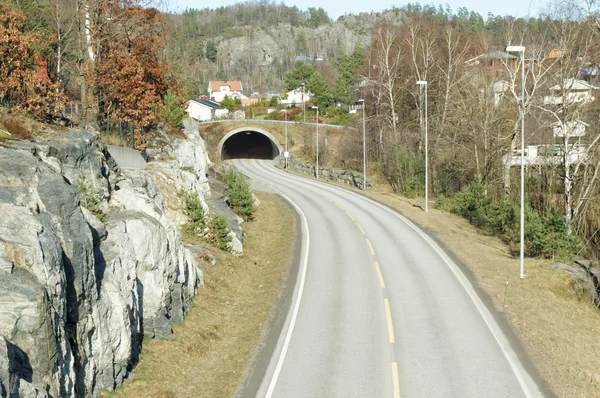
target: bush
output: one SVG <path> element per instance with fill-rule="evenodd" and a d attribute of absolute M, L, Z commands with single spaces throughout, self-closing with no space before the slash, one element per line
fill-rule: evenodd
<path fill-rule="evenodd" d="M 200 199 L 196 193 L 187 192 L 182 194 L 185 201 L 186 208 L 185 212 L 188 217 L 188 222 L 184 227 L 187 232 L 200 238 L 218 248 L 225 251 L 230 251 L 231 249 L 229 244 L 232 240 L 226 219 L 221 215 L 215 215 L 209 219 L 207 219 L 204 208 Z"/>
<path fill-rule="evenodd" d="M 272 111 L 264 118 L 267 120 L 272 120 L 276 119 L 279 114 L 279 112 L 277 111 Z"/>
<path fill-rule="evenodd" d="M 405 194 L 406 196 L 413 197 L 424 194 L 424 155 L 420 153 L 403 146 L 396 146 L 390 148 L 384 157 L 382 172 L 394 191 Z"/>
<path fill-rule="evenodd" d="M 25 127 L 21 121 L 15 118 L 7 117 L 2 120 L 2 124 L 7 131 L 14 137 L 18 139 L 33 141 L 33 137 L 31 133 L 27 127 Z"/>
<path fill-rule="evenodd" d="M 451 211 L 464 217 L 477 227 L 490 233 L 499 236 L 509 245 L 520 241 L 520 222 L 519 209 L 511 200 L 498 201 L 487 195 L 480 178 L 476 178 L 471 184 L 456 195 L 454 206 L 450 205 Z M 527 255 L 533 257 L 557 258 L 566 259 L 573 256 L 577 245 L 577 238 L 568 234 L 561 215 L 558 211 L 551 209 L 546 217 L 543 217 L 527 203 L 524 210 L 525 222 L 524 230 L 525 250 Z"/>
<path fill-rule="evenodd" d="M 227 225 L 227 222 L 223 215 L 214 215 L 210 220 L 208 226 L 208 230 L 205 236 L 207 241 L 222 250 L 227 251 L 231 251 L 230 243 L 233 238 L 229 235 L 230 231 Z"/>
<path fill-rule="evenodd" d="M 169 90 L 164 98 L 164 104 L 161 110 L 161 114 L 162 120 L 165 124 L 173 128 L 178 129 L 182 125 L 184 116 L 184 112 L 177 102 L 177 96 L 173 95 Z"/>
<path fill-rule="evenodd" d="M 77 180 L 72 185 L 79 191 L 80 195 L 80 206 L 84 207 L 98 218 L 101 222 L 106 223 L 106 216 L 101 208 L 101 201 L 98 197 L 98 195 L 92 184 L 87 181 L 85 174 L 81 173 Z"/>
<path fill-rule="evenodd" d="M 183 194 L 186 207 L 185 213 L 188 217 L 188 222 L 185 226 L 186 230 L 191 233 L 198 236 L 203 236 L 206 230 L 207 226 L 205 211 L 202 203 L 197 193 L 188 192 Z"/>
<path fill-rule="evenodd" d="M 251 189 L 249 185 L 242 174 L 230 168 L 225 175 L 225 179 L 228 189 L 229 205 L 236 213 L 246 220 L 252 220 L 255 211 L 254 200 Z"/>

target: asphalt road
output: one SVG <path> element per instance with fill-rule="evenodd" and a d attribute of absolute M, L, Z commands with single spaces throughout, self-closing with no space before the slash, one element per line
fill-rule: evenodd
<path fill-rule="evenodd" d="M 302 219 L 302 238 L 301 261 L 291 306 L 256 396 L 265 397 L 505 397 L 542 396 L 542 391 L 510 338 L 484 304 L 460 269 L 431 238 L 403 217 L 378 203 L 347 190 L 289 174 L 275 168 L 271 161 L 233 160 L 234 164 L 250 178 L 254 188 L 279 192 L 296 208 Z"/>

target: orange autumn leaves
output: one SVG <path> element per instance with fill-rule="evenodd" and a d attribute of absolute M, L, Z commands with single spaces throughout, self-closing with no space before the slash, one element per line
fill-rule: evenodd
<path fill-rule="evenodd" d="M 150 125 L 156 121 L 164 97 L 169 89 L 182 86 L 168 74 L 168 65 L 161 61 L 160 55 L 166 44 L 166 33 L 163 18 L 158 10 L 134 6 L 114 10 L 116 15 L 111 24 L 106 24 L 104 29 L 100 30 L 99 37 L 102 44 L 99 59 L 96 64 L 95 77 L 96 88 L 101 99 L 100 110 L 108 116 L 117 118 L 136 126 L 136 148 L 143 149 L 143 138 L 140 133 L 140 127 Z M 175 91 L 179 98 L 182 93 Z"/>
<path fill-rule="evenodd" d="M 66 103 L 65 95 L 59 90 L 60 85 L 50 80 L 46 72 L 46 62 L 42 50 L 48 45 L 38 33 L 25 33 L 24 29 L 26 20 L 24 16 L 18 12 L 10 10 L 6 5 L 0 5 L 0 103 L 12 105 L 15 109 L 25 111 L 39 117 L 46 115 L 48 112 L 55 113 Z"/>

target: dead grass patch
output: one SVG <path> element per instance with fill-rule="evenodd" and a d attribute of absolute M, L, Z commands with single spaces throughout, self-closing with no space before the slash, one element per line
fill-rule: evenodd
<path fill-rule="evenodd" d="M 134 371 L 135 378 L 113 393 L 104 395 L 114 397 L 227 397 L 236 392 L 254 355 L 277 298 L 281 291 L 291 263 L 295 236 L 295 218 L 290 208 L 276 195 L 256 193 L 262 205 L 257 209 L 255 221 L 244 224 L 248 236 L 244 243 L 245 253 L 243 257 L 237 258 L 225 252 L 216 253 L 219 261 L 214 266 L 203 262 L 205 285 L 199 288 L 192 307 L 183 324 L 174 327 L 175 341 L 144 340 L 142 359 Z"/>
<path fill-rule="evenodd" d="M 588 298 L 573 289 L 571 279 L 565 272 L 553 269 L 551 260 L 525 258 L 526 279 L 518 279 L 519 259 L 512 256 L 509 247 L 496 237 L 484 235 L 460 216 L 435 209 L 431 205 L 428 215 L 422 210 L 423 199 L 407 199 L 391 192 L 389 186 L 381 184 L 368 191 L 367 196 L 386 204 L 414 222 L 432 232 L 458 260 L 462 262 L 474 276 L 475 282 L 491 299 L 496 309 L 504 313 L 549 387 L 560 397 L 600 397 L 600 339 L 597 334 L 600 327 L 600 312 Z M 506 291 L 507 278 L 509 283 Z"/>
<path fill-rule="evenodd" d="M 18 119 L 13 117 L 5 116 L 0 121 L 5 130 L 10 134 L 12 138 L 16 139 L 32 141 L 33 140 L 33 136 L 30 130 L 25 126 L 23 122 Z"/>

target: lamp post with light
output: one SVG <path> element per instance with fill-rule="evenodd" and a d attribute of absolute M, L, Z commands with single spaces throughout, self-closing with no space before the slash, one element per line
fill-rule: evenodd
<path fill-rule="evenodd" d="M 520 162 L 521 168 L 520 175 L 521 173 L 520 187 L 521 185 L 520 194 L 520 267 L 519 278 L 522 279 L 525 277 L 524 270 L 524 152 L 525 142 L 524 138 L 525 122 L 525 89 L 524 56 L 525 46 L 508 46 L 506 49 L 507 52 L 516 52 L 520 53 L 520 59 L 522 68 L 521 107 L 521 157 Z M 512 157 L 512 154 L 508 155 Z"/>
<path fill-rule="evenodd" d="M 289 155 L 288 148 L 288 135 L 287 116 L 287 109 L 284 109 L 283 112 L 285 112 L 285 151 L 284 155 L 285 161 L 285 169 L 289 168 L 288 167 L 288 159 Z"/>
<path fill-rule="evenodd" d="M 424 106 L 425 110 L 425 212 L 428 213 L 428 115 L 427 92 L 427 81 L 423 80 L 420 80 L 415 83 L 420 86 L 424 86 L 425 94 L 425 102 Z"/>

